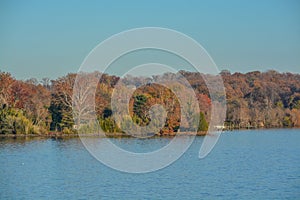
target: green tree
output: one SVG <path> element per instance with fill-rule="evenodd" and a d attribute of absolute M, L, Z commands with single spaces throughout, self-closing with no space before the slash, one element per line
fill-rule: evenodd
<path fill-rule="evenodd" d="M 22 110 L 13 108 L 9 108 L 5 106 L 1 106 L 3 107 L 0 110 L 0 134 L 33 134 L 42 133 L 43 129 L 33 124 L 32 120 L 28 119 L 24 114 Z"/>
<path fill-rule="evenodd" d="M 205 116 L 203 112 L 200 112 L 200 116 L 199 121 L 198 131 L 207 131 L 208 129 L 208 124 L 205 118 Z"/>
<path fill-rule="evenodd" d="M 140 94 L 141 95 L 136 95 L 134 98 L 133 110 L 134 114 L 133 119 L 136 124 L 141 125 L 147 125 L 149 122 L 149 117 L 147 116 L 148 110 L 149 109 L 147 105 L 147 96 Z"/>

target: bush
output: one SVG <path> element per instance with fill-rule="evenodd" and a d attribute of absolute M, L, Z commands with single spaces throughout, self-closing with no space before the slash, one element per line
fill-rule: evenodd
<path fill-rule="evenodd" d="M 289 116 L 285 116 L 283 120 L 283 126 L 286 127 L 291 127 L 292 126 L 292 122 Z"/>
<path fill-rule="evenodd" d="M 74 134 L 77 132 L 75 130 L 67 127 L 64 127 L 62 131 L 63 134 Z"/>
<path fill-rule="evenodd" d="M 36 134 L 41 133 L 42 129 L 42 128 L 39 127 L 34 125 L 32 121 L 25 116 L 21 110 L 17 109 L 9 108 L 6 107 L 0 110 L 0 134 Z"/>
<path fill-rule="evenodd" d="M 33 134 L 35 133 L 33 123 L 23 115 L 22 111 L 14 109 L 5 109 L 1 110 L 1 133 L 4 134 Z"/>
<path fill-rule="evenodd" d="M 112 117 L 107 117 L 109 118 L 102 118 L 99 120 L 101 128 L 104 132 L 108 133 L 112 133 L 121 132 L 121 130 L 120 130 Z"/>

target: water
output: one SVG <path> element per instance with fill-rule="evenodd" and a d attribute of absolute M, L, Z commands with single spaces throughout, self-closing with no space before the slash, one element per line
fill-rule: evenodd
<path fill-rule="evenodd" d="M 300 130 L 270 130 L 236 131 L 222 134 L 217 145 L 206 159 L 198 159 L 199 149 L 204 137 L 197 137 L 190 149 L 178 160 L 168 167 L 158 171 L 146 174 L 129 174 L 116 171 L 105 166 L 92 157 L 86 150 L 79 139 L 56 140 L 52 139 L 33 139 L 29 140 L 19 139 L 0 139 L 0 199 L 300 199 Z M 138 149 L 144 151 L 160 144 L 166 144 L 171 138 L 161 138 L 141 140 L 125 138 L 123 139 L 113 139 L 115 143 L 121 144 L 129 149 L 136 145 Z"/>

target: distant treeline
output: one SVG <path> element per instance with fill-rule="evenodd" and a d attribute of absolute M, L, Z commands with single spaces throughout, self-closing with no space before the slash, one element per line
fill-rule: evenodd
<path fill-rule="evenodd" d="M 223 79 L 226 92 L 227 111 L 224 126 L 229 129 L 246 128 L 300 127 L 300 74 L 280 73 L 273 71 L 261 72 L 257 71 L 244 74 L 240 73 L 233 74 L 225 70 L 219 74 Z M 77 74 L 72 73 L 55 80 L 44 78 L 40 81 L 34 78 L 25 81 L 17 80 L 8 73 L 0 71 L 0 134 L 48 134 L 53 131 L 67 134 L 76 133 L 76 127 L 74 122 L 72 109 L 73 87 Z M 150 123 L 149 109 L 155 104 L 162 104 L 167 111 L 167 115 L 164 127 L 156 134 L 160 135 L 167 134 L 173 134 L 180 131 L 179 126 L 188 122 L 181 122 L 180 114 L 181 110 L 178 100 L 171 90 L 155 83 L 155 79 L 167 79 L 177 75 L 170 73 L 147 78 L 143 77 L 127 77 L 129 82 L 133 80 L 132 84 L 137 88 L 133 94 L 129 103 L 130 117 L 136 124 L 144 126 Z M 120 133 L 126 124 L 117 124 L 112 116 L 111 103 L 111 98 L 114 87 L 120 79 L 119 77 L 95 72 L 91 76 L 101 77 L 96 89 L 95 100 L 97 119 L 102 129 L 108 133 Z M 180 71 L 179 73 L 189 82 L 195 92 L 200 107 L 198 131 L 206 131 L 211 117 L 211 98 L 202 75 L 195 72 Z"/>

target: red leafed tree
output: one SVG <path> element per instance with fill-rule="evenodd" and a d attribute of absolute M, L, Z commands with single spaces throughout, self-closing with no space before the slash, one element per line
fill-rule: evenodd
<path fill-rule="evenodd" d="M 197 95 L 197 99 L 199 103 L 200 112 L 201 110 L 204 113 L 208 113 L 210 111 L 211 105 L 211 99 L 207 96 L 209 95 L 203 94 L 197 94 L 196 97 Z"/>
<path fill-rule="evenodd" d="M 4 72 L 0 72 L 0 103 L 1 105 L 5 104 L 10 106 L 11 105 L 13 100 L 12 97 L 12 86 L 13 84 L 16 80 L 12 77 L 10 73 Z"/>

